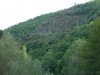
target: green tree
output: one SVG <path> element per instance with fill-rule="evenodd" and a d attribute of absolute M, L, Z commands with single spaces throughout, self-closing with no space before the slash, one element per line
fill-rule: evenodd
<path fill-rule="evenodd" d="M 53 50 L 49 50 L 44 56 L 42 60 L 43 66 L 45 69 L 45 70 L 50 72 L 51 73 L 55 73 L 55 69 L 57 65 L 56 64 L 56 55 Z"/>
<path fill-rule="evenodd" d="M 0 75 L 12 75 L 13 73 L 14 66 L 13 66 L 18 59 L 19 53 L 18 49 L 19 51 L 19 49 L 17 44 L 10 35 L 9 33 L 3 32 L 2 37 L 0 40 Z"/>
<path fill-rule="evenodd" d="M 0 39 L 2 36 L 3 32 L 4 31 L 0 30 Z"/>
<path fill-rule="evenodd" d="M 41 61 L 40 61 L 37 59 L 36 59 L 32 61 L 27 61 L 20 64 L 19 65 L 19 69 L 17 70 L 17 74 L 15 75 L 43 75 L 48 74 L 50 73 L 45 73 L 42 67 Z"/>
<path fill-rule="evenodd" d="M 85 63 L 87 65 L 83 66 L 86 70 L 86 74 L 84 75 L 100 75 L 100 18 L 98 18 L 98 19 L 94 21 L 92 28 L 91 26 L 89 37 L 87 41 L 88 41 L 87 44 L 87 48 L 85 52 L 84 51 Z"/>
<path fill-rule="evenodd" d="M 83 63 L 82 60 L 83 62 L 82 58 L 83 60 L 82 56 L 83 50 L 86 43 L 86 41 L 81 39 L 77 39 L 79 40 L 76 40 L 66 52 L 64 56 L 64 58 L 65 66 L 63 67 L 62 74 L 65 75 L 83 75 L 83 72 L 81 68 L 81 64 Z"/>
<path fill-rule="evenodd" d="M 19 59 L 20 59 L 19 62 L 24 61 L 31 61 L 31 57 L 28 55 L 27 50 L 25 45 L 23 45 L 22 48 L 22 50 L 20 54 Z"/>

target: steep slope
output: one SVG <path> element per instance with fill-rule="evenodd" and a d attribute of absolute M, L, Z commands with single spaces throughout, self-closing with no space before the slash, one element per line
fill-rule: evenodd
<path fill-rule="evenodd" d="M 98 0 L 94 0 L 96 1 L 91 1 L 87 3 L 74 6 L 68 9 L 63 10 L 53 13 L 45 14 L 37 17 L 15 25 L 5 30 L 9 32 L 13 35 L 12 36 L 19 42 L 20 49 L 22 46 L 26 47 L 28 54 L 32 57 L 33 61 L 34 59 L 38 59 L 42 61 L 43 68 L 47 71 L 48 71 L 55 74 L 53 75 L 63 75 L 63 68 L 64 68 L 65 64 L 64 62 L 66 58 L 63 58 L 65 54 L 66 51 L 71 48 L 71 44 L 72 45 L 74 41 L 82 39 L 84 39 L 86 40 L 89 34 L 89 30 L 91 26 L 92 27 L 93 20 L 94 20 L 100 16 L 100 1 Z M 79 46 L 82 44 L 78 43 L 78 45 L 74 45 L 75 47 L 76 49 L 77 47 L 75 46 Z M 77 49 L 75 50 L 77 53 Z M 66 72 L 66 68 L 65 70 L 64 72 Z M 74 49 L 74 47 L 72 48 Z M 76 60 L 75 62 L 77 62 Z M 66 75 L 65 73 L 64 75 Z"/>
<path fill-rule="evenodd" d="M 77 25 L 86 24 L 93 20 L 97 17 L 100 16 L 100 7 L 99 9 L 100 5 L 98 0 L 98 2 L 94 1 L 89 2 L 87 3 L 74 6 L 68 9 L 63 10 L 53 13 L 45 14 L 37 17 L 33 19 L 27 20 L 26 22 L 22 22 L 11 27 L 7 29 L 17 40 L 24 41 L 28 39 L 26 38 L 30 39 L 34 37 L 33 35 L 38 36 L 45 36 L 49 34 L 59 33 L 63 32 L 67 32 L 71 31 L 73 27 Z"/>

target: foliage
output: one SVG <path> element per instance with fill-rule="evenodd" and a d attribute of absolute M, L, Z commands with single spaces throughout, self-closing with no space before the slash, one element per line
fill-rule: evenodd
<path fill-rule="evenodd" d="M 82 52 L 84 53 L 84 56 L 85 60 L 83 61 L 87 61 L 84 63 L 87 65 L 83 65 L 84 69 L 85 67 L 86 73 L 85 75 L 99 75 L 100 73 L 100 58 L 99 60 L 100 52 L 100 37 L 99 39 L 100 35 L 100 18 L 98 18 L 98 19 L 94 21 L 93 25 L 90 29 L 90 33 L 87 42 L 88 40 L 87 45 L 86 52 Z"/>
<path fill-rule="evenodd" d="M 4 31 L 0 30 L 0 39 L 2 36 L 3 32 Z"/>
<path fill-rule="evenodd" d="M 83 53 L 86 42 L 86 41 L 82 39 L 77 39 L 79 40 L 76 40 L 66 52 L 64 56 L 64 60 L 65 66 L 63 67 L 62 74 L 65 75 L 83 75 L 84 73 L 83 69 L 81 68 L 81 64 L 83 64 L 83 59 L 82 54 L 83 56 L 82 52 Z"/>
<path fill-rule="evenodd" d="M 100 42 L 100 37 L 99 39 L 100 34 L 99 30 L 100 26 L 99 24 L 100 24 L 99 20 L 93 21 L 94 20 L 100 16 L 100 4 L 99 0 L 93 0 L 95 1 L 91 1 L 84 4 L 80 4 L 67 9 L 56 12 L 43 15 L 37 17 L 15 25 L 3 31 L 10 32 L 10 34 L 0 31 L 0 62 L 2 62 L 0 65 L 0 73 L 2 73 L 2 75 L 99 75 L 99 66 L 100 68 L 99 62 L 100 64 L 99 56 L 100 50 L 99 52 Z M 18 46 L 15 42 L 15 40 L 18 44 Z M 7 65 L 2 65 L 5 64 Z"/>
<path fill-rule="evenodd" d="M 18 53 L 19 48 L 15 41 L 13 40 L 9 33 L 3 32 L 2 37 L 0 40 L 0 74 L 3 75 L 11 75 L 13 69 L 14 69 L 13 65 L 14 65 L 17 60 L 18 62 L 19 51 Z"/>
<path fill-rule="evenodd" d="M 56 57 L 54 52 L 52 51 L 54 50 L 49 50 L 44 56 L 42 60 L 43 60 L 43 64 L 44 68 L 52 73 L 56 72 L 55 71 L 56 65 Z"/>

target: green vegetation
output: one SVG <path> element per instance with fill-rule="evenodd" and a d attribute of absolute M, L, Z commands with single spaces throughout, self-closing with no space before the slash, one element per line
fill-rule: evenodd
<path fill-rule="evenodd" d="M 62 10 L 57 12 L 39 16 L 33 19 L 28 20 L 25 22 L 20 23 L 13 26 L 3 31 L 1 29 L 0 34 L 0 75 L 100 75 L 100 26 L 100 17 L 99 19 L 100 13 L 100 1 L 98 0 L 94 0 L 84 4 L 80 4 L 72 7 L 68 9 Z"/>
<path fill-rule="evenodd" d="M 83 61 L 83 57 L 82 57 L 85 45 L 86 45 L 86 41 L 83 39 L 80 39 L 76 40 L 66 52 L 64 56 L 64 60 L 65 66 L 63 67 L 62 74 L 65 75 L 86 75 L 83 73 L 85 73 L 82 68 Z"/>
<path fill-rule="evenodd" d="M 3 33 L 1 29 L 0 31 L 0 39 L 2 37 L 2 33 Z"/>

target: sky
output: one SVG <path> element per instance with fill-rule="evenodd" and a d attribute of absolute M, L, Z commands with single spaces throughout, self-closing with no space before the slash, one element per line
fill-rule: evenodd
<path fill-rule="evenodd" d="M 42 14 L 44 14 L 57 11 L 59 10 L 66 9 L 74 5 L 74 4 L 78 4 L 83 3 L 90 1 L 91 0 L 0 0 L 0 29 L 5 29 L 11 26 L 20 22 L 22 22 L 27 20 L 33 18 Z"/>

